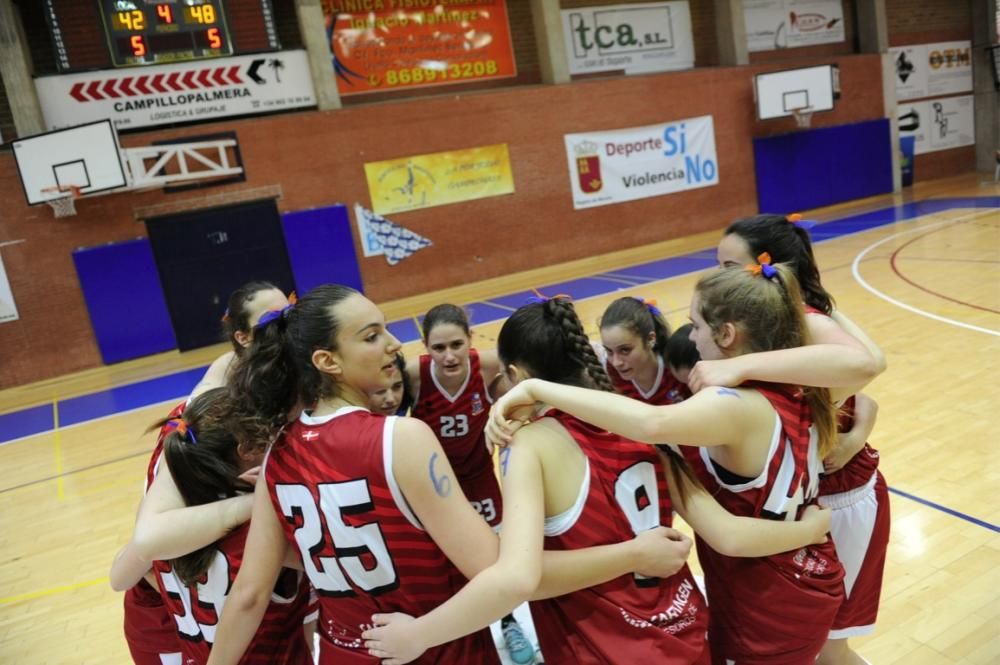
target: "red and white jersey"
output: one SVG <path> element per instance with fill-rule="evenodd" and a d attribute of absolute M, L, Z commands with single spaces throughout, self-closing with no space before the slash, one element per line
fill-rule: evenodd
<path fill-rule="evenodd" d="M 604 357 L 604 367 L 612 382 L 616 392 L 637 400 L 654 405 L 662 405 L 679 403 L 692 395 L 687 385 L 677 380 L 671 371 L 667 368 L 662 356 L 656 355 L 658 366 L 656 377 L 652 386 L 648 391 L 644 391 L 634 380 L 625 379 Z"/>
<path fill-rule="evenodd" d="M 686 664 L 697 663 L 704 649 L 708 615 L 703 598 L 686 564 L 676 575 L 663 579 L 626 575 L 605 583 L 548 600 L 531 602 L 532 615 L 547 664 L 647 663 Z M 587 457 L 588 468 L 576 504 L 563 514 L 545 518 L 545 550 L 567 550 L 628 541 L 641 531 L 672 524 L 672 508 L 660 459 L 654 449 L 595 428 L 567 414 L 552 410 L 545 415 L 555 418 L 575 440 Z"/>
<path fill-rule="evenodd" d="M 819 496 L 828 496 L 842 493 L 866 486 L 875 475 L 879 465 L 879 452 L 867 443 L 864 447 L 850 459 L 844 467 L 832 473 L 823 475 L 820 482 Z M 851 396 L 842 406 L 838 418 L 838 432 L 848 432 L 853 428 L 854 420 L 855 397 Z"/>
<path fill-rule="evenodd" d="M 698 556 L 704 571 L 711 616 L 709 631 L 713 658 L 750 664 L 795 665 L 812 662 L 821 649 L 844 595 L 844 572 L 831 542 L 762 558 L 737 558 L 720 555 L 698 538 Z M 805 506 L 816 501 L 820 463 L 809 408 L 797 387 L 753 382 L 743 385 L 760 391 L 776 411 L 774 432 L 764 470 L 755 478 L 743 478 L 730 473 L 709 457 L 709 448 L 701 448 L 696 472 L 719 503 L 734 515 L 783 520 L 796 520 Z"/>
<path fill-rule="evenodd" d="M 218 622 L 242 561 L 249 527 L 248 522 L 217 542 L 213 560 L 205 574 L 193 587 L 185 585 L 168 562 L 154 561 L 154 568 L 160 583 L 162 598 L 173 620 L 180 642 L 184 665 L 199 665 L 207 662 Z M 283 567 L 257 633 L 239 662 L 248 665 L 306 665 L 312 662 L 302 627 L 307 608 L 309 590 L 307 581 L 301 572 Z"/>
<path fill-rule="evenodd" d="M 124 633 L 130 648 L 146 652 L 163 653 L 175 653 L 180 651 L 180 645 L 169 614 L 164 606 L 159 592 L 143 579 L 124 593 Z M 148 463 L 144 484 L 144 493 L 148 490 L 155 478 L 162 454 L 164 439 L 170 430 L 163 426 L 159 432 L 156 443 Z M 168 413 L 168 419 L 179 418 L 182 414 L 187 402 L 181 402 Z"/>
<path fill-rule="evenodd" d="M 466 381 L 456 394 L 450 395 L 439 383 L 435 375 L 435 364 L 429 355 L 422 355 L 419 360 L 420 366 L 420 388 L 411 415 L 427 423 L 440 441 L 450 463 L 459 479 L 479 475 L 487 469 L 493 469 L 493 464 L 485 445 L 484 431 L 488 420 L 491 401 L 482 375 L 479 354 L 472 348 L 469 357 L 469 367 Z"/>
<path fill-rule="evenodd" d="M 852 457 L 844 467 L 830 474 L 824 474 L 821 479 L 819 494 L 823 496 L 838 494 L 866 486 L 873 478 L 878 468 L 879 460 L 879 452 L 867 443 L 864 447 Z M 848 432 L 854 427 L 854 417 L 855 399 L 853 395 L 842 405 L 838 418 L 838 432 Z M 804 309 L 807 314 L 827 316 L 824 312 L 805 304 Z"/>
<path fill-rule="evenodd" d="M 416 616 L 424 615 L 454 595 L 466 581 L 425 531 L 409 507 L 392 472 L 394 426 L 398 417 L 384 417 L 360 408 L 344 408 L 331 415 L 315 418 L 303 413 L 273 445 L 265 462 L 264 477 L 287 539 L 298 549 L 308 576 L 320 597 L 320 665 L 375 664 L 378 660 L 368 655 L 360 635 L 370 624 L 373 613 L 401 612 Z M 427 651 L 416 663 L 500 663 L 488 629 Z"/>

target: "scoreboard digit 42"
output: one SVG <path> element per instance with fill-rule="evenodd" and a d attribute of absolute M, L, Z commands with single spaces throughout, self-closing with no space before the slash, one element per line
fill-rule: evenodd
<path fill-rule="evenodd" d="M 232 45 L 226 25 L 223 0 L 101 0 L 102 17 L 113 62 L 116 67 L 164 63 L 231 55 Z"/>

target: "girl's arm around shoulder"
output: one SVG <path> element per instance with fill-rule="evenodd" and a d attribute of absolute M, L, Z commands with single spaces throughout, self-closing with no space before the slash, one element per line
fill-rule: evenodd
<path fill-rule="evenodd" d="M 505 517 L 498 559 L 495 558 L 496 540 L 489 528 L 467 502 L 446 459 L 437 462 L 440 446 L 427 429 L 430 440 L 413 445 L 412 439 L 403 447 L 408 451 L 422 449 L 405 461 L 394 455 L 393 466 L 397 473 L 406 473 L 399 464 L 430 470 L 423 476 L 412 468 L 406 479 L 398 477 L 401 488 L 422 521 L 430 517 L 436 504 L 441 515 L 425 525 L 429 533 L 455 564 L 460 564 L 450 550 L 471 534 L 467 530 L 479 523 L 474 532 L 485 529 L 493 539 L 494 562 L 474 576 L 463 570 L 470 580 L 456 595 L 426 615 L 414 619 L 400 614 L 376 615 L 373 622 L 379 626 L 364 633 L 370 653 L 391 662 L 406 663 L 420 656 L 426 649 L 454 640 L 483 628 L 507 614 L 531 595 L 540 580 L 544 511 L 541 471 L 537 458 L 520 442 L 532 439 L 531 432 L 520 433 L 508 460 L 504 485 Z M 407 426 L 399 433 L 424 439 L 417 426 Z M 484 540 L 477 532 L 470 541 Z M 467 510 L 459 510 L 459 501 Z"/>
<path fill-rule="evenodd" d="M 418 399 L 420 395 L 421 382 L 420 363 L 420 356 L 416 358 L 407 359 L 405 367 L 405 371 L 407 383 L 414 401 Z"/>
<path fill-rule="evenodd" d="M 675 510 L 715 551 L 726 556 L 737 557 L 762 557 L 797 549 L 807 545 L 825 542 L 830 523 L 830 511 L 816 506 L 810 506 L 799 521 L 781 521 L 735 516 L 722 507 L 706 489 L 692 482 L 683 473 L 679 473 L 683 487 L 682 491 L 672 482 L 668 483 L 672 502 Z M 664 465 L 670 465 L 669 459 L 664 458 Z"/>
<path fill-rule="evenodd" d="M 149 560 L 167 560 L 188 554 L 217 540 L 250 518 L 253 499 L 251 495 L 234 497 L 196 506 L 186 506 L 173 478 L 165 456 L 161 461 L 157 475 L 140 505 L 131 544 L 136 554 Z"/>
<path fill-rule="evenodd" d="M 667 442 L 694 446 L 739 445 L 746 437 L 745 420 L 758 412 L 759 406 L 754 399 L 748 397 L 745 390 L 724 388 L 707 389 L 680 404 L 656 406 L 616 394 L 533 379 L 529 379 L 518 384 L 493 407 L 486 435 L 496 443 L 506 443 L 519 424 L 507 419 L 540 401 L 598 427 L 636 441 L 655 444 Z"/>
<path fill-rule="evenodd" d="M 234 351 L 228 351 L 215 360 L 207 369 L 205 374 L 192 391 L 190 400 L 205 392 L 212 389 L 225 386 L 227 384 L 229 372 L 236 358 Z"/>
<path fill-rule="evenodd" d="M 216 637 L 207 665 L 237 665 L 255 635 L 269 603 L 274 586 L 288 553 L 289 546 L 271 501 L 263 473 L 258 479 L 254 495 L 253 515 L 244 550 L 245 554 L 239 571 L 228 596 L 225 607 L 217 627 Z"/>

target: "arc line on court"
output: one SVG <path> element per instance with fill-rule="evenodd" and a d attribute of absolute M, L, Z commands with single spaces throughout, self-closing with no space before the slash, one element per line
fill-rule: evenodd
<path fill-rule="evenodd" d="M 1000 331 L 990 329 L 959 321 L 928 312 L 894 298 L 874 287 L 861 276 L 859 267 L 861 262 L 868 253 L 878 247 L 903 235 L 924 231 L 934 228 L 963 223 L 962 220 L 948 220 L 934 224 L 914 229 L 910 229 L 893 234 L 874 243 L 865 248 L 857 255 L 852 263 L 852 274 L 856 282 L 875 296 L 900 308 L 923 317 L 951 325 L 994 336 L 1000 337 Z"/>

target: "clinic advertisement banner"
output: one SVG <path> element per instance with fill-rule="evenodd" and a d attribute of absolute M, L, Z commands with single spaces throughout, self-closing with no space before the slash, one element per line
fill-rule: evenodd
<path fill-rule="evenodd" d="M 364 165 L 373 210 L 376 214 L 383 215 L 514 193 L 514 187 L 507 143 L 461 150 L 398 158 Z"/>
<path fill-rule="evenodd" d="M 632 4 L 562 10 L 561 15 L 570 74 L 583 74 L 608 71 L 621 71 L 630 74 L 690 69 L 694 67 L 694 48 L 689 5 L 687 1 Z"/>
<path fill-rule="evenodd" d="M 315 96 L 306 51 L 292 50 L 255 55 L 221 58 L 184 63 L 138 67 L 35 78 L 35 83 L 47 128 L 55 130 L 110 118 L 117 129 L 122 130 L 155 125 L 278 111 L 316 106 Z"/>
<path fill-rule="evenodd" d="M 821 44 L 843 42 L 845 38 L 845 32 L 842 0 L 743 0 L 745 30 L 748 50 L 754 52 L 810 46 Z"/>
<path fill-rule="evenodd" d="M 613 131 L 570 134 L 564 136 L 570 175 L 574 209 L 582 209 L 674 193 L 719 184 L 713 116 L 702 116 L 667 123 Z"/>
<path fill-rule="evenodd" d="M 971 41 L 957 41 L 895 47 L 889 49 L 895 64 L 895 83 L 897 100 L 906 100 L 937 96 L 961 94 L 973 91 L 973 77 L 971 59 Z"/>
<path fill-rule="evenodd" d="M 19 319 L 19 315 L 14 300 L 11 288 L 8 280 L 2 258 L 0 256 L 0 323 L 15 321 Z"/>
<path fill-rule="evenodd" d="M 323 8 L 339 92 L 343 96 L 513 77 L 517 74 L 505 0 L 323 0 Z"/>
<path fill-rule="evenodd" d="M 897 114 L 900 137 L 913 136 L 915 143 L 914 154 L 922 154 L 975 144 L 974 107 L 974 96 L 969 95 L 932 100 L 904 103 L 898 105 Z"/>

